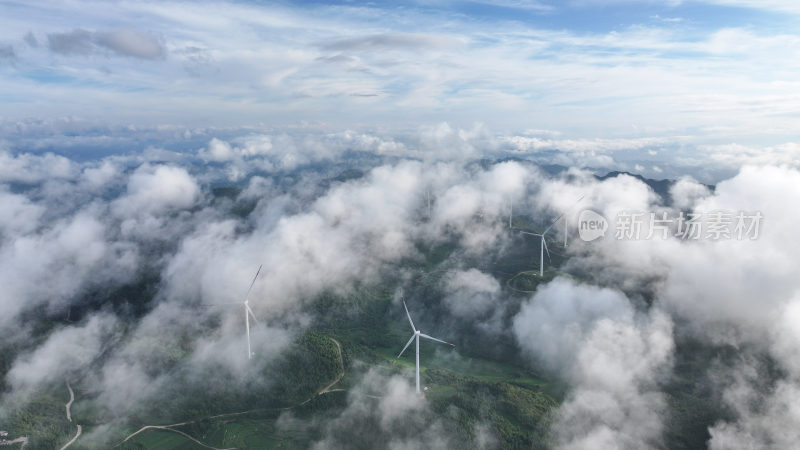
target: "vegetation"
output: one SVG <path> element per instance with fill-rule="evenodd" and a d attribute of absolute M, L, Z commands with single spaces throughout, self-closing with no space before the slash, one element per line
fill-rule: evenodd
<path fill-rule="evenodd" d="M 346 292 L 325 292 L 306 305 L 303 312 L 314 319 L 309 329 L 294 340 L 258 379 L 270 380 L 269 384 L 249 380 L 245 390 L 235 383 L 187 383 L 161 395 L 162 401 L 131 413 L 127 429 L 119 430 L 118 442 L 143 426 L 187 422 L 170 430 L 153 428 L 138 434 L 116 449 L 185 449 L 203 448 L 185 436 L 219 448 L 304 448 L 323 436 L 325 419 L 339 416 L 348 406 L 348 394 L 370 370 L 413 378 L 413 351 L 397 361 L 396 356 L 411 333 L 403 311 L 393 297 L 401 282 L 386 276 L 382 284 L 358 284 Z M 438 334 L 459 339 L 457 354 L 427 341 L 421 343 L 423 383 L 430 408 L 448 432 L 467 448 L 476 447 L 483 431 L 494 437 L 496 447 L 535 449 L 553 446 L 547 433 L 554 413 L 566 390 L 564 384 L 522 362 L 511 336 L 487 336 L 478 324 L 453 320 L 443 306 L 442 280 L 450 269 L 476 267 L 495 276 L 504 288 L 501 323 L 506 330 L 522 303 L 539 284 L 552 278 L 562 260 L 559 243 L 551 242 L 552 260 L 543 278 L 538 275 L 538 240 L 520 238 L 520 244 L 494 260 L 475 261 L 457 253 L 454 243 L 418 247 L 420 257 L 397 264 L 412 276 L 410 283 L 403 283 L 411 306 L 422 330 L 435 325 Z M 703 447 L 708 438 L 708 426 L 731 415 L 721 408 L 706 376 L 713 361 L 726 357 L 725 349 L 701 346 L 687 339 L 678 344 L 675 376 L 664 386 L 669 414 L 665 439 L 669 448 L 684 449 Z M 29 448 L 57 448 L 74 436 L 75 426 L 64 418 L 65 388 L 57 384 L 47 391 L 38 393 L 21 409 L 0 415 L 0 428 L 14 436 L 30 436 Z M 159 280 L 147 275 L 138 282 L 107 293 L 99 288 L 71 313 L 75 320 L 100 305 L 107 296 L 115 298 L 110 307 L 136 317 L 146 312 Z M 153 357 L 163 366 L 175 371 L 187 351 L 182 344 L 154 343 Z M 90 427 L 104 423 L 104 412 L 87 401 L 74 411 L 78 422 Z M 0 376 L 6 373 L 19 349 L 12 344 L 2 345 L 9 351 L 0 353 Z M 232 201 L 238 191 L 220 188 L 216 193 L 220 201 Z M 540 225 L 515 216 L 515 227 L 538 230 Z M 372 417 L 352 426 L 367 433 L 377 425 Z M 372 448 L 376 444 L 371 435 L 352 443 L 354 447 Z M 232 214 L 247 214 L 255 205 L 231 205 Z M 36 336 L 44 338 L 52 323 L 38 324 Z M 341 375 L 344 367 L 344 376 L 328 393 L 317 394 Z"/>
<path fill-rule="evenodd" d="M 0 429 L 10 432 L 8 438 L 12 439 L 22 436 L 27 436 L 29 440 L 26 448 L 46 449 L 59 447 L 68 441 L 76 433 L 75 425 L 66 420 L 64 404 L 67 402 L 66 389 L 62 384 L 63 394 L 56 393 L 55 390 L 38 393 L 21 409 L 15 411 L 8 417 L 0 419 Z"/>

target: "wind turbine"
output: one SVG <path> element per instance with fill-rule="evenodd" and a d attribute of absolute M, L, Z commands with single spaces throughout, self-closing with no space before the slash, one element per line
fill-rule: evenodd
<path fill-rule="evenodd" d="M 563 217 L 564 219 L 564 247 L 567 248 L 568 232 L 568 223 L 566 215 L 570 211 L 585 197 L 584 193 L 579 199 L 574 202 L 572 206 L 554 220 L 551 224 L 542 234 L 546 233 L 551 227 Z"/>
<path fill-rule="evenodd" d="M 455 347 L 454 344 L 441 340 L 422 333 L 417 329 L 416 329 L 412 320 L 404 299 L 403 300 L 403 304 L 413 331 L 413 333 L 411 337 L 396 359 L 398 359 L 415 339 L 416 343 L 416 393 L 420 395 L 420 376 L 419 353 L 419 338 L 421 337 L 445 344 Z"/>
<path fill-rule="evenodd" d="M 559 216 L 541 233 L 534 233 L 521 230 L 516 230 L 522 233 L 538 237 L 541 239 L 540 250 L 540 277 L 543 276 L 544 260 L 544 254 L 547 253 L 548 259 L 551 263 L 552 261 L 546 243 L 545 235 L 563 216 L 564 220 L 564 245 L 567 246 L 568 226 L 566 218 L 567 213 L 584 198 L 583 194 L 572 206 Z"/>
<path fill-rule="evenodd" d="M 544 260 L 544 255 L 547 251 L 548 260 L 552 263 L 549 252 L 547 248 L 546 242 L 544 234 L 547 230 L 540 234 L 519 230 L 521 234 L 526 234 L 540 237 L 541 241 L 540 248 L 540 277 L 543 276 Z"/>
<path fill-rule="evenodd" d="M 260 265 L 255 276 L 252 281 L 250 287 L 249 287 L 244 300 L 245 314 L 245 319 L 247 339 L 247 350 L 248 360 L 251 359 L 254 353 L 251 352 L 250 327 L 250 316 L 257 324 L 258 322 L 252 310 L 249 306 L 249 299 L 248 301 L 249 294 L 260 272 L 262 265 Z"/>

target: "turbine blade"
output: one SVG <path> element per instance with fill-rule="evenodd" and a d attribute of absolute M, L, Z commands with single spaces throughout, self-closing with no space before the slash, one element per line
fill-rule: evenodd
<path fill-rule="evenodd" d="M 543 234 L 544 234 L 556 224 L 559 220 L 585 197 L 585 193 L 576 201 L 563 213 L 556 218 L 542 233 Z"/>
<path fill-rule="evenodd" d="M 247 303 L 245 303 L 246 310 L 247 312 L 253 319 L 256 323 L 260 324 L 254 313 Z"/>
<path fill-rule="evenodd" d="M 416 331 L 416 329 L 412 320 L 406 304 L 404 298 L 402 300 L 406 313 L 413 330 Z"/>
<path fill-rule="evenodd" d="M 258 276 L 259 275 L 263 265 L 260 265 L 255 276 L 254 277 L 247 291 L 246 295 L 244 299 L 245 303 L 246 303 L 249 296 L 249 294 Z"/>
<path fill-rule="evenodd" d="M 428 335 L 420 333 L 420 337 L 422 337 L 438 342 L 449 345 L 455 347 L 455 345 L 451 343 L 435 338 L 432 337 Z"/>
<path fill-rule="evenodd" d="M 549 250 L 546 243 L 544 236 L 542 236 L 542 243 L 544 247 L 545 252 L 547 255 L 548 261 L 552 263 L 551 256 L 550 258 Z"/>
<path fill-rule="evenodd" d="M 409 346 L 413 341 L 416 335 L 417 334 L 412 334 L 411 338 L 410 339 L 402 350 L 398 355 L 396 359 L 400 359 L 399 358 Z"/>

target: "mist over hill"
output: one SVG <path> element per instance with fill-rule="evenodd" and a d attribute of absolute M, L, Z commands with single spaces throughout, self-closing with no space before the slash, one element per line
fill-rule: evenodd
<path fill-rule="evenodd" d="M 179 429 L 196 438 L 224 425 L 208 422 L 212 416 L 257 411 L 248 424 L 274 424 L 257 432 L 262 437 L 291 435 L 298 446 L 335 447 L 588 447 L 730 447 L 732 442 L 781 447 L 794 441 L 790 406 L 797 391 L 793 313 L 797 307 L 791 199 L 800 199 L 800 173 L 788 167 L 749 166 L 711 188 L 688 178 L 657 182 L 621 172 L 599 177 L 582 169 L 546 170 L 530 162 L 374 155 L 335 160 L 328 153 L 267 151 L 212 139 L 194 153 L 155 151 L 79 161 L 49 153 L 3 153 L 0 230 L 2 408 L 0 428 L 43 448 L 66 442 L 75 429 L 62 419 L 66 382 L 76 391 L 72 415 L 84 428 L 78 445 L 93 448 L 146 444 L 123 440 L 144 426 L 192 422 Z M 765 219 L 757 239 L 615 238 L 620 211 L 664 213 L 759 210 Z M 408 336 L 400 296 L 405 297 L 421 328 L 456 343 L 456 351 L 424 347 L 426 397 L 413 394 L 413 372 L 390 362 Z M 587 243 L 577 237 L 577 214 L 590 208 L 611 221 L 606 237 Z M 564 213 L 572 236 L 563 247 L 563 219 L 549 231 L 545 277 L 538 277 L 540 243 L 513 230 L 542 231 Z M 253 360 L 246 358 L 242 300 L 259 265 L 264 265 L 248 297 L 258 323 L 252 323 Z M 363 438 L 342 440 L 341 430 L 371 430 Z M 323 389 L 341 373 L 345 378 L 327 394 Z M 59 418 L 47 411 L 60 403 Z"/>

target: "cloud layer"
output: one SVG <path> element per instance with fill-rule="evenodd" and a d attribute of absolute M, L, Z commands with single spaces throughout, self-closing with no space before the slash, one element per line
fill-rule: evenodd
<path fill-rule="evenodd" d="M 211 138 L 193 153 L 153 149 L 132 155 L 112 155 L 100 160 L 78 161 L 52 154 L 0 152 L 7 170 L 0 172 L 0 276 L 3 286 L 0 336 L 19 353 L 9 364 L 3 398 L 10 405 L 24 405 L 31 393 L 68 378 L 86 382 L 87 392 L 111 421 L 88 437 L 101 444 L 133 416 L 158 405 L 163 392 L 190 399 L 192 382 L 212 373 L 227 381 L 208 390 L 237 395 L 247 389 L 266 389 L 273 380 L 253 374 L 268 368 L 294 336 L 314 321 L 305 307 L 323 292 L 349 293 L 355 284 L 385 281 L 400 265 L 419 258 L 420 246 L 449 245 L 468 260 L 508 254 L 519 241 L 507 231 L 509 206 L 541 227 L 562 213 L 573 228 L 578 211 L 589 207 L 611 219 L 611 232 L 601 241 L 586 243 L 573 238 L 558 276 L 528 295 L 509 292 L 491 270 L 448 264 L 435 289 L 442 293 L 439 311 L 445 323 L 471 323 L 489 340 L 511 334 L 528 363 L 565 381 L 568 389 L 549 430 L 555 443 L 569 449 L 617 445 L 640 448 L 662 446 L 669 408 L 663 390 L 672 377 L 677 337 L 690 336 L 705 345 L 739 348 L 740 358 L 716 360 L 708 374 L 731 416 L 710 426 L 711 447 L 724 448 L 738 443 L 782 447 L 796 438 L 788 425 L 795 416 L 791 401 L 799 390 L 797 317 L 799 288 L 795 275 L 794 209 L 786 206 L 800 200 L 800 172 L 788 166 L 748 165 L 712 190 L 687 177 L 673 184 L 666 203 L 641 180 L 625 174 L 603 180 L 573 168 L 553 175 L 525 161 L 474 161 L 470 157 L 497 143 L 480 129 L 460 130 L 445 124 L 425 129 L 401 146 L 395 138 L 346 132 L 324 135 L 269 134 L 227 139 Z M 445 423 L 418 419 L 429 413 L 427 404 L 408 395 L 409 385 L 399 379 L 371 374 L 352 392 L 346 405 L 330 423 L 316 424 L 326 432 L 319 445 L 337 441 L 333 428 L 371 418 L 397 448 L 416 445 L 450 446 L 454 437 L 439 434 Z M 613 237 L 619 211 L 659 211 L 672 214 L 695 211 L 759 211 L 765 219 L 758 239 L 685 241 L 673 236 L 664 239 L 620 240 Z M 262 322 L 253 326 L 256 372 L 248 370 L 241 327 L 241 300 L 259 264 L 264 268 L 251 293 L 250 304 Z M 780 369 L 764 381 L 765 357 Z M 416 434 L 396 430 L 395 421 L 411 424 Z M 229 197 L 214 186 L 238 187 Z M 57 324 L 43 332 L 36 327 L 42 321 Z M 377 402 L 364 392 L 383 391 Z M 350 158 L 341 166 L 332 155 Z"/>

